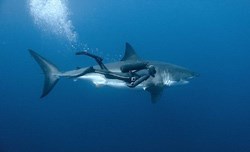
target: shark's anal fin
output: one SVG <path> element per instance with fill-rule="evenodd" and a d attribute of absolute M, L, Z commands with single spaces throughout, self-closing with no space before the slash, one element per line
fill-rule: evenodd
<path fill-rule="evenodd" d="M 133 48 L 129 43 L 126 43 L 125 49 L 125 53 L 122 59 L 121 60 L 121 61 L 134 60 L 135 61 L 140 60 L 140 59 Z"/>
<path fill-rule="evenodd" d="M 160 98 L 164 89 L 164 87 L 158 86 L 149 86 L 151 87 L 147 87 L 146 90 L 147 91 L 151 94 L 151 101 L 152 103 L 156 103 Z"/>

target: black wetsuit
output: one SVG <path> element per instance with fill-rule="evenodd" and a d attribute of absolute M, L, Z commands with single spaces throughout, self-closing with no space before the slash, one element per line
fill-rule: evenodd
<path fill-rule="evenodd" d="M 83 52 L 77 52 L 76 55 L 86 55 L 92 58 L 94 58 L 100 67 L 100 69 L 94 69 L 93 67 L 89 67 L 86 71 L 88 72 L 84 74 L 91 73 L 96 73 L 103 74 L 106 78 L 111 79 L 117 79 L 126 82 L 127 86 L 133 88 L 149 78 L 151 75 L 153 78 L 156 72 L 154 66 L 150 65 L 148 65 L 148 62 L 140 62 L 129 64 L 122 65 L 120 68 L 121 72 L 113 72 L 109 70 L 108 69 L 103 63 L 103 59 L 100 57 L 89 53 L 85 51 L 81 51 Z"/>

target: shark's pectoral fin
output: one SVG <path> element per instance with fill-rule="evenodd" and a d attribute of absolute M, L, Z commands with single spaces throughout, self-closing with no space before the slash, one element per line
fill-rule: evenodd
<path fill-rule="evenodd" d="M 156 103 L 160 98 L 164 89 L 164 87 L 158 86 L 149 86 L 151 87 L 147 87 L 146 90 L 147 91 L 151 94 L 151 101 L 152 103 Z"/>

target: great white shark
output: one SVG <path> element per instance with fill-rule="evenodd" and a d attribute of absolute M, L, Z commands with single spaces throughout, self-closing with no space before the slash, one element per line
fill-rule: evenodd
<path fill-rule="evenodd" d="M 97 86 L 109 86 L 117 88 L 142 89 L 150 93 L 152 102 L 156 102 L 160 98 L 162 93 L 165 88 L 171 86 L 181 84 L 185 84 L 189 82 L 189 80 L 199 75 L 194 72 L 189 70 L 183 67 L 168 63 L 156 61 L 150 61 L 142 59 L 139 57 L 133 48 L 129 43 L 126 43 L 125 48 L 125 52 L 123 57 L 120 61 L 104 64 L 108 69 L 113 72 L 121 72 L 120 67 L 124 65 L 142 62 L 147 62 L 155 67 L 156 72 L 155 77 L 151 77 L 144 81 L 134 88 L 129 88 L 124 81 L 116 79 L 110 79 L 106 78 L 103 74 L 93 73 L 88 73 L 84 72 L 88 69 L 88 67 L 80 68 L 68 71 L 63 72 L 58 69 L 54 64 L 40 55 L 34 51 L 30 49 L 29 50 L 30 53 L 40 66 L 44 74 L 44 85 L 41 97 L 42 98 L 49 94 L 49 93 L 54 87 L 60 78 L 71 78 L 75 80 L 78 79 L 89 80 Z M 97 64 L 96 66 L 92 66 L 96 69 L 101 69 Z"/>

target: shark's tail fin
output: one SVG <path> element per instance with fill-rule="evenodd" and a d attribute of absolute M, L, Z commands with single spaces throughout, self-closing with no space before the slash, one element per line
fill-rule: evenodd
<path fill-rule="evenodd" d="M 41 97 L 42 98 L 46 96 L 53 88 L 58 81 L 60 77 L 60 73 L 61 73 L 56 66 L 38 54 L 34 51 L 30 49 L 29 50 L 29 51 L 33 58 L 34 58 L 41 68 L 43 72 L 45 77 L 44 78 L 44 84 L 43 91 Z"/>

